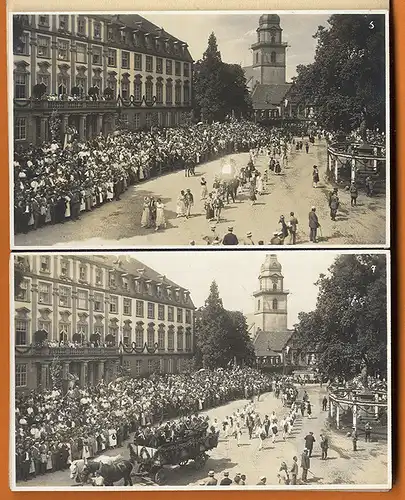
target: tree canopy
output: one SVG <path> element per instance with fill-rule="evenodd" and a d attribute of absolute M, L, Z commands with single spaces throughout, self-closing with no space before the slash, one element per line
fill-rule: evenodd
<path fill-rule="evenodd" d="M 298 66 L 293 88 L 295 96 L 300 100 L 315 107 L 318 123 L 329 130 L 349 132 L 359 127 L 364 119 L 369 129 L 379 128 L 385 130 L 385 109 L 386 95 L 385 91 L 386 63 L 385 17 L 381 15 L 351 14 L 334 14 L 328 19 L 329 27 L 320 26 L 314 36 L 317 41 L 315 57 L 313 64 Z"/>
<path fill-rule="evenodd" d="M 210 292 L 204 307 L 200 308 L 196 316 L 196 361 L 198 366 L 211 369 L 220 367 L 224 368 L 235 359 L 239 363 L 243 362 L 249 364 L 254 357 L 254 351 L 252 343 L 248 334 L 248 328 L 245 317 L 240 311 L 227 311 L 223 306 L 222 300 L 219 295 L 218 285 L 213 281 L 210 288 Z"/>
<path fill-rule="evenodd" d="M 218 48 L 217 41 L 214 33 L 211 33 L 208 40 L 208 45 L 202 59 L 195 63 L 193 77 L 193 103 L 195 114 L 203 120 L 211 122 L 216 120 L 221 121 L 233 111 L 238 115 L 246 112 L 251 109 L 251 101 L 249 92 L 247 88 L 244 72 L 240 65 L 234 64 L 227 64 L 222 61 L 221 54 Z"/>
<path fill-rule="evenodd" d="M 364 366 L 370 374 L 378 373 L 386 377 L 387 363 L 387 304 L 386 259 L 385 255 L 364 255 L 346 254 L 338 257 L 329 270 L 329 275 L 321 275 L 316 284 L 319 288 L 316 310 L 308 313 L 300 313 L 296 331 L 297 345 L 306 350 L 317 351 L 319 371 L 328 378 L 353 376 L 360 373 Z"/>

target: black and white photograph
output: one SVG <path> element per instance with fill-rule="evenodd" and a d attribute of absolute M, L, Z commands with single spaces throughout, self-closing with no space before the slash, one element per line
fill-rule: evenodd
<path fill-rule="evenodd" d="M 122 13 L 11 13 L 9 19 L 10 154 L 12 247 L 19 250 L 59 248 L 88 249 L 119 249 L 221 245 L 289 245 L 303 247 L 389 247 L 389 56 L 388 11 L 338 11 L 266 12 L 255 11 L 207 12 L 202 11 Z"/>
<path fill-rule="evenodd" d="M 227 488 L 262 489 L 388 490 L 391 484 L 390 273 L 389 253 L 382 251 L 363 253 L 352 251 L 228 251 L 139 251 L 117 255 L 110 253 L 22 253 L 12 256 L 11 267 L 14 289 L 11 314 L 12 419 L 11 486 L 13 490 L 93 490 L 97 487 L 127 490 Z"/>

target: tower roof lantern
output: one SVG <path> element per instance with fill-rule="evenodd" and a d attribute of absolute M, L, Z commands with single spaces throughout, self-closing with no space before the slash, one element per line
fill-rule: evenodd
<path fill-rule="evenodd" d="M 280 22 L 280 17 L 276 14 L 264 14 L 260 17 L 259 22 L 259 26 L 261 27 L 264 25 L 274 25 L 279 26 Z"/>
<path fill-rule="evenodd" d="M 280 273 L 282 269 L 282 265 L 278 262 L 277 255 L 275 254 L 267 254 L 264 262 L 261 267 L 261 276 L 265 273 L 274 272 Z"/>

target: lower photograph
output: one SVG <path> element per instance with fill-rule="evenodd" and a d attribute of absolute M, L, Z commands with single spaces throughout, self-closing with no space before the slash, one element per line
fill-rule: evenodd
<path fill-rule="evenodd" d="M 243 250 L 231 252 L 189 251 L 147 251 L 124 253 L 46 253 L 14 254 L 11 262 L 12 290 L 10 332 L 11 397 L 10 486 L 13 491 L 91 489 L 98 487 L 117 490 L 195 490 L 204 488 L 262 490 L 387 490 L 391 488 L 391 330 L 390 259 L 386 251 L 281 251 Z"/>

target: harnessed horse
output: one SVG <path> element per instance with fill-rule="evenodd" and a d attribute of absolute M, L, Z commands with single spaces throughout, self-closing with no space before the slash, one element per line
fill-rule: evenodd
<path fill-rule="evenodd" d="M 112 464 L 105 464 L 101 462 L 87 461 L 83 469 L 82 474 L 84 481 L 88 481 L 88 477 L 97 473 L 104 479 L 104 486 L 113 486 L 117 482 L 124 478 L 124 486 L 133 485 L 131 477 L 131 473 L 133 469 L 133 464 L 127 460 L 123 460 Z"/>

